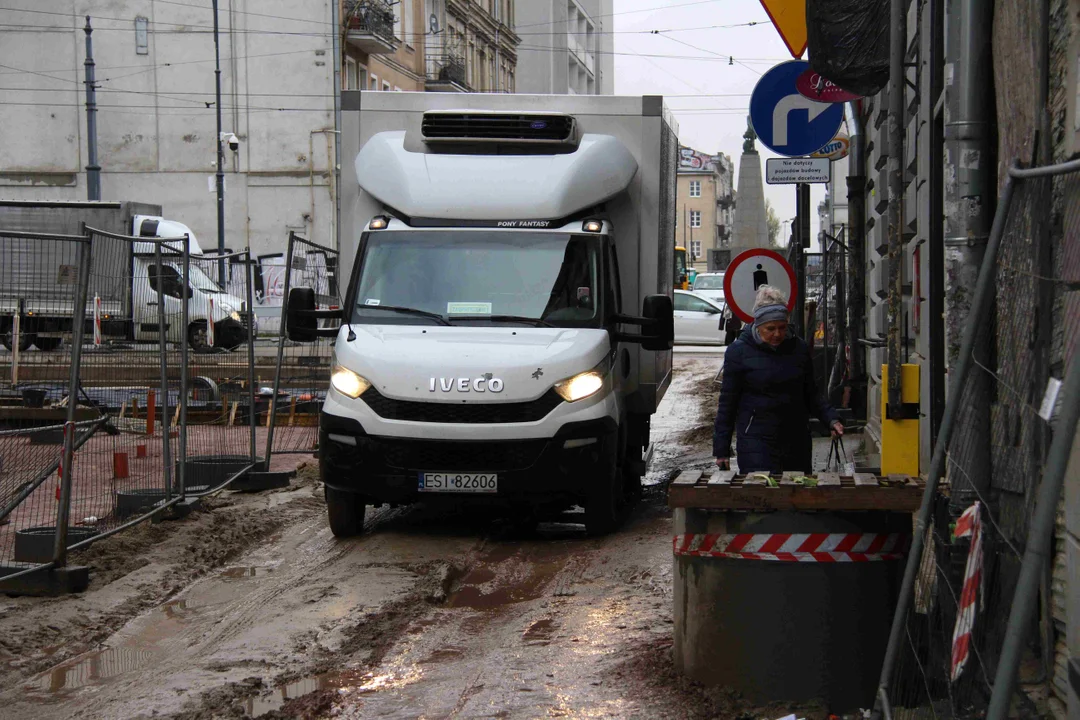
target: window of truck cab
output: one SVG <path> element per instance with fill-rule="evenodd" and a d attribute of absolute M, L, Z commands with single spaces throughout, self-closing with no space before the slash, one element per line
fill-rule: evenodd
<path fill-rule="evenodd" d="M 559 327 L 602 327 L 602 251 L 606 236 L 564 232 L 451 228 L 371 231 L 363 233 L 350 284 L 349 302 L 351 322 L 359 324 L 410 325 L 450 324 L 464 326 L 523 326 L 548 324 Z M 500 319 L 496 316 L 512 316 L 521 320 Z"/>

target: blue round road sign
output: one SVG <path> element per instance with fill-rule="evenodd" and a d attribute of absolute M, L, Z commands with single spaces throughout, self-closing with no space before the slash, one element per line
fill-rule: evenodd
<path fill-rule="evenodd" d="M 779 64 L 768 71 L 756 84 L 750 100 L 750 117 L 755 132 L 763 144 L 775 153 L 791 157 L 808 155 L 819 150 L 835 137 L 843 121 L 843 103 L 819 103 L 800 94 L 796 87 L 796 79 L 810 67 L 806 61 L 796 60 Z"/>

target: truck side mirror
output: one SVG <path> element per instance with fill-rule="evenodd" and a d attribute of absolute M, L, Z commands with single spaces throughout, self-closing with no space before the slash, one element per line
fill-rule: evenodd
<path fill-rule="evenodd" d="M 312 342 L 321 337 L 336 337 L 338 333 L 338 328 L 319 328 L 319 318 L 332 319 L 341 319 L 344 312 L 340 309 L 317 310 L 315 289 L 304 287 L 291 289 L 287 298 L 286 323 L 286 335 L 290 340 L 307 343 Z"/>
<path fill-rule="evenodd" d="M 666 295 L 649 295 L 644 298 L 643 305 L 643 316 L 649 322 L 642 327 L 642 349 L 654 351 L 672 350 L 674 342 L 674 320 L 672 299 Z"/>
<path fill-rule="evenodd" d="M 314 314 L 316 309 L 315 298 L 315 291 L 311 288 L 302 287 L 291 289 L 287 301 L 286 332 L 289 339 L 298 342 L 313 342 L 318 338 L 316 333 L 318 321 Z"/>

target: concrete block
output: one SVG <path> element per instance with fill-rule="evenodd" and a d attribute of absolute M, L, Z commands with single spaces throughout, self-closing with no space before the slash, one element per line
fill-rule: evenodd
<path fill-rule="evenodd" d="M 0 566 L 0 593 L 11 595 L 54 596 L 82 592 L 89 586 L 89 568 L 84 566 L 69 566 L 57 569 L 44 569 L 9 580 L 4 580 L 6 576 L 22 572 L 33 567 L 31 563 L 9 563 Z"/>

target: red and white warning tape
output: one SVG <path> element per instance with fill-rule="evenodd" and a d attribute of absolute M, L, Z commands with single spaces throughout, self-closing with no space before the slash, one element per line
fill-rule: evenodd
<path fill-rule="evenodd" d="M 954 532 L 955 538 L 970 537 L 970 547 L 965 570 L 965 576 L 959 603 L 953 639 L 951 680 L 956 681 L 968 659 L 972 632 L 977 610 L 977 592 L 981 581 L 982 561 L 980 503 L 975 501 L 958 519 Z"/>
<path fill-rule="evenodd" d="M 676 555 L 790 562 L 864 562 L 894 560 L 902 558 L 908 546 L 908 535 L 900 533 L 883 534 L 865 533 L 832 534 L 826 533 L 800 534 L 687 534 L 674 536 L 673 549 Z"/>

